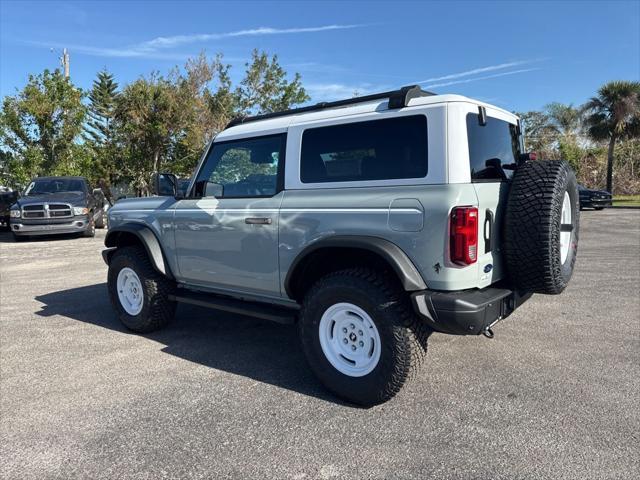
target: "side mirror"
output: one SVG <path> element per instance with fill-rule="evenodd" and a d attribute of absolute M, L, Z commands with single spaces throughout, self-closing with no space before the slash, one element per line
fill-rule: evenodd
<path fill-rule="evenodd" d="M 169 196 L 178 197 L 177 177 L 175 175 L 168 173 L 154 173 L 152 177 L 152 185 L 154 194 L 160 196 Z"/>

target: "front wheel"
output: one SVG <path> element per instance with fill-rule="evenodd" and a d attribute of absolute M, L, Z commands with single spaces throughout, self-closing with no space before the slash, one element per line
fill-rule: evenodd
<path fill-rule="evenodd" d="M 427 339 L 431 331 L 413 312 L 407 295 L 381 272 L 362 268 L 355 268 L 329 274 L 318 281 L 305 296 L 299 321 L 299 333 L 304 351 L 311 368 L 323 384 L 339 397 L 356 404 L 369 407 L 387 401 L 397 394 L 408 379 L 414 376 L 425 355 Z"/>
<path fill-rule="evenodd" d="M 176 307 L 175 302 L 169 300 L 169 295 L 173 292 L 174 283 L 155 270 L 151 264 L 146 252 L 142 247 L 133 247 L 118 248 L 109 262 L 108 281 L 108 287 L 110 299 L 122 323 L 131 330 L 141 333 L 147 333 L 160 329 L 166 325 L 173 319 Z"/>

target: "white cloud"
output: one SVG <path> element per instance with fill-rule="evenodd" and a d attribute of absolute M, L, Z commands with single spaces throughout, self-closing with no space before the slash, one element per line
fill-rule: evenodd
<path fill-rule="evenodd" d="M 516 61 L 482 67 L 457 73 L 431 78 L 413 83 L 420 84 L 455 79 L 487 72 L 492 71 L 500 70 L 532 63 L 536 62 L 541 60 L 523 60 L 519 61 Z"/>
<path fill-rule="evenodd" d="M 83 45 L 73 45 L 44 42 L 26 42 L 32 45 L 49 48 L 68 48 L 72 51 L 93 56 L 127 58 L 146 58 L 172 60 L 183 60 L 191 55 L 184 53 L 166 53 L 161 50 L 178 47 L 184 45 L 234 37 L 291 34 L 318 32 L 364 27 L 366 25 L 337 25 L 333 24 L 315 27 L 306 27 L 280 28 L 264 27 L 221 33 L 213 33 L 159 37 L 132 45 L 120 47 L 99 47 Z"/>
<path fill-rule="evenodd" d="M 433 88 L 467 83 L 500 77 L 505 76 L 524 73 L 533 71 L 540 70 L 540 68 L 530 68 L 526 69 L 523 69 L 506 72 L 490 75 L 468 79 L 451 81 L 450 82 L 430 84 L 425 86 L 425 88 Z"/>
<path fill-rule="evenodd" d="M 369 83 L 354 84 L 332 83 L 311 83 L 307 84 L 303 84 L 311 98 L 311 103 L 344 99 L 354 97 L 354 92 L 361 96 L 391 90 L 397 87 L 397 85 L 392 86 L 386 85 L 376 85 Z M 534 68 L 521 69 L 466 79 L 454 80 L 426 85 L 424 88 L 433 88 L 468 83 L 517 74 L 540 70 L 539 66 Z"/>
<path fill-rule="evenodd" d="M 172 48 L 181 45 L 192 43 L 199 43 L 214 40 L 229 38 L 248 36 L 280 35 L 285 34 L 310 33 L 337 30 L 358 28 L 365 26 L 356 24 L 350 25 L 338 25 L 337 24 L 314 27 L 304 27 L 282 28 L 262 27 L 223 33 L 215 33 L 199 34 L 181 35 L 165 37 L 159 37 L 138 44 L 136 48 L 143 50 L 154 50 L 162 48 Z"/>
<path fill-rule="evenodd" d="M 388 86 L 366 84 L 321 83 L 302 83 L 305 89 L 311 98 L 312 103 L 345 99 L 354 97 L 356 95 L 361 96 L 384 91 L 389 90 Z"/>

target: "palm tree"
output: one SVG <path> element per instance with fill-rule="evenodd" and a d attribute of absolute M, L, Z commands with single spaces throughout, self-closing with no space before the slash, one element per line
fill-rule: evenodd
<path fill-rule="evenodd" d="M 553 130 L 563 138 L 574 141 L 580 128 L 580 111 L 571 104 L 564 104 L 555 102 L 545 106 L 545 112 L 548 119 L 550 128 Z"/>
<path fill-rule="evenodd" d="M 612 193 L 614 152 L 615 143 L 620 139 L 640 136 L 640 82 L 624 81 L 612 81 L 599 88 L 597 97 L 593 97 L 583 107 L 586 114 L 585 122 L 589 136 L 596 141 L 608 141 L 607 172 L 607 190 Z"/>

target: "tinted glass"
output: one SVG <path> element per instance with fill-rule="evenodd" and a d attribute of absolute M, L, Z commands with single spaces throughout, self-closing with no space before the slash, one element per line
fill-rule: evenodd
<path fill-rule="evenodd" d="M 204 167 L 199 174 L 197 179 L 200 195 L 211 196 L 205 192 L 212 192 L 217 197 L 242 197 L 273 196 L 277 191 L 279 162 L 284 150 L 284 135 L 278 135 L 214 144 L 209 154 Z"/>
<path fill-rule="evenodd" d="M 472 181 L 499 181 L 508 179 L 512 177 L 518 156 L 520 153 L 519 140 L 516 125 L 491 117 L 486 117 L 487 122 L 484 127 L 479 124 L 478 115 L 474 113 L 469 113 L 466 118 L 471 172 Z"/>
<path fill-rule="evenodd" d="M 376 180 L 426 177 L 427 171 L 427 121 L 425 116 L 417 115 L 309 129 L 304 132 L 302 139 L 301 164 L 301 180 L 305 183 Z"/>

